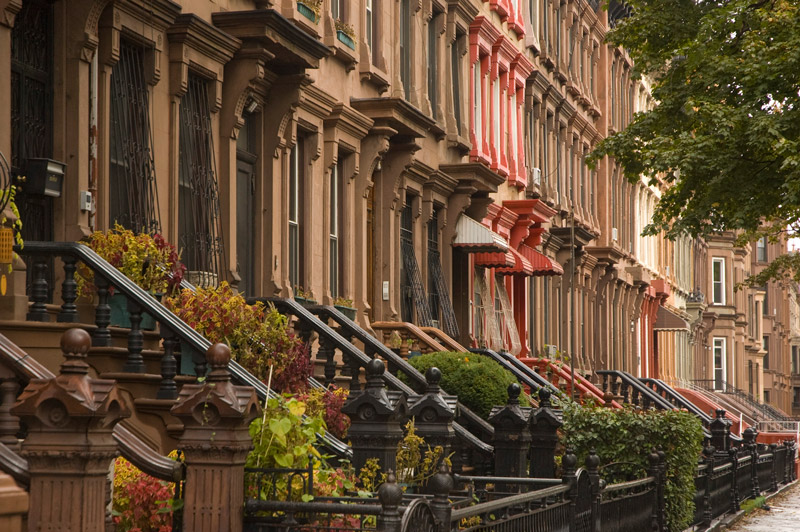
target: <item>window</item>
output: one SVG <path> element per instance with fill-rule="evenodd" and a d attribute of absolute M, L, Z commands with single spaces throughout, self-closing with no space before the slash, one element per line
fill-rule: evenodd
<path fill-rule="evenodd" d="M 769 403 L 770 401 L 770 391 L 768 390 L 764 390 L 763 393 L 763 402 L 765 403 Z"/>
<path fill-rule="evenodd" d="M 767 237 L 763 237 L 757 240 L 757 262 L 767 262 Z"/>
<path fill-rule="evenodd" d="M 769 315 L 769 311 L 768 290 L 768 284 L 765 283 L 761 288 L 764 294 L 762 306 L 762 312 L 763 316 Z"/>
<path fill-rule="evenodd" d="M 769 336 L 765 334 L 762 338 L 762 348 L 766 353 L 763 358 L 763 369 L 769 369 Z"/>
<path fill-rule="evenodd" d="M 340 152 L 336 165 L 332 166 L 329 193 L 329 280 L 331 297 L 335 298 L 341 296 L 341 275 L 340 271 L 341 251 L 342 243 L 340 237 L 342 214 L 341 196 L 342 192 L 343 156 Z"/>
<path fill-rule="evenodd" d="M 440 298 L 436 281 L 434 263 L 440 262 L 439 251 L 439 209 L 435 209 L 431 219 L 428 223 L 428 282 L 429 304 L 433 319 L 439 322 L 441 313 Z"/>
<path fill-rule="evenodd" d="M 615 125 L 616 108 L 616 96 L 615 92 L 616 82 L 616 63 L 612 63 L 611 70 L 611 79 L 609 84 L 610 96 L 610 123 L 613 128 L 616 124 Z"/>
<path fill-rule="evenodd" d="M 255 131 L 260 122 L 257 116 L 246 112 L 242 116 L 244 123 L 239 132 L 236 142 L 237 151 L 236 158 L 236 267 L 240 277 L 238 291 L 247 297 L 255 296 L 255 227 L 256 185 L 257 141 Z"/>
<path fill-rule="evenodd" d="M 791 348 L 792 357 L 791 360 L 791 374 L 798 374 L 798 346 L 794 344 Z"/>
<path fill-rule="evenodd" d="M 410 0 L 401 0 L 400 5 L 401 12 L 400 21 L 400 40 L 399 44 L 400 52 L 400 77 L 403 85 L 405 98 L 408 100 L 410 96 L 411 86 L 411 23 Z"/>
<path fill-rule="evenodd" d="M 714 390 L 724 390 L 726 374 L 726 338 L 715 337 L 713 340 L 713 347 L 714 383 Z"/>
<path fill-rule="evenodd" d="M 344 20 L 345 12 L 344 13 L 345 5 L 344 0 L 331 0 L 331 14 L 333 19 Z"/>
<path fill-rule="evenodd" d="M 462 106 L 461 97 L 461 64 L 459 48 L 459 44 L 463 36 L 456 33 L 456 38 L 452 44 L 450 49 L 451 61 L 452 89 L 453 107 L 455 118 L 456 126 L 458 134 L 461 134 L 462 128 L 461 119 L 462 121 L 461 110 Z"/>
<path fill-rule="evenodd" d="M 366 0 L 366 29 L 365 41 L 369 48 L 372 56 L 371 60 L 373 65 L 376 65 L 377 51 L 375 45 L 375 36 L 377 33 L 377 18 L 373 3 L 377 0 Z"/>
<path fill-rule="evenodd" d="M 494 131 L 493 139 L 493 143 L 497 158 L 499 163 L 500 153 L 500 139 L 501 129 L 500 106 L 500 83 L 499 76 L 492 82 L 492 113 L 493 133 Z"/>
<path fill-rule="evenodd" d="M 475 143 L 478 145 L 474 147 L 478 153 L 482 150 L 481 146 L 483 141 L 482 134 L 483 129 L 481 108 L 482 100 L 481 66 L 480 61 L 476 61 L 473 66 L 473 114 Z"/>
<path fill-rule="evenodd" d="M 442 14 L 434 11 L 428 25 L 428 67 L 427 71 L 428 77 L 428 96 L 431 107 L 431 116 L 436 118 L 437 114 L 438 98 L 438 73 L 439 69 L 438 60 L 438 46 L 439 36 L 437 28 L 438 26 L 438 19 Z"/>
<path fill-rule="evenodd" d="M 289 271 L 289 282 L 294 290 L 302 284 L 301 260 L 302 256 L 302 205 L 303 177 L 301 161 L 302 157 L 303 140 L 298 134 L 297 144 L 291 148 L 289 159 L 289 255 L 288 259 Z"/>
<path fill-rule="evenodd" d="M 721 305 L 725 305 L 725 259 L 723 258 L 716 257 L 712 259 L 712 287 L 713 291 L 712 296 L 712 304 Z"/>
<path fill-rule="evenodd" d="M 188 75 L 187 93 L 181 98 L 180 109 L 179 150 L 179 193 L 178 224 L 179 246 L 183 251 L 182 259 L 189 271 L 200 272 L 194 279 L 201 287 L 216 285 L 222 273 L 222 258 L 223 254 L 219 214 L 220 208 L 213 145 L 211 115 L 209 106 L 208 81 L 190 71 Z"/>
<path fill-rule="evenodd" d="M 111 84 L 109 139 L 109 222 L 120 224 L 136 233 L 160 231 L 157 190 L 155 184 L 155 173 L 153 161 L 153 150 L 149 112 L 149 95 L 145 75 L 146 52 L 144 48 L 121 39 L 119 49 L 119 60 L 112 69 Z"/>
<path fill-rule="evenodd" d="M 548 7 L 549 0 L 542 0 L 542 10 L 541 8 L 542 16 L 542 47 L 546 54 L 549 55 L 552 53 L 552 49 L 550 41 L 549 20 L 549 5 Z"/>

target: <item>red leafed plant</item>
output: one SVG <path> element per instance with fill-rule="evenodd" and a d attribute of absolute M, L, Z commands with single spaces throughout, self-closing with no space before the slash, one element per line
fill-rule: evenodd
<path fill-rule="evenodd" d="M 114 490 L 113 495 L 112 513 L 116 530 L 120 532 L 172 532 L 172 513 L 180 504 L 173 500 L 174 484 L 162 481 L 143 473 L 122 457 L 118 457 L 115 463 Z"/>
<path fill-rule="evenodd" d="M 345 439 L 350 425 L 350 420 L 348 416 L 342 413 L 341 409 L 347 399 L 349 392 L 345 389 L 337 387 L 334 385 L 327 389 L 311 389 L 307 393 L 298 395 L 298 399 L 305 402 L 309 412 L 316 414 L 321 414 L 325 422 L 328 432 L 340 439 Z"/>

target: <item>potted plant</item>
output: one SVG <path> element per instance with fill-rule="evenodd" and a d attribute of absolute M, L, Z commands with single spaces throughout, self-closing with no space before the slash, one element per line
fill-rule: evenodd
<path fill-rule="evenodd" d="M 319 21 L 322 0 L 297 0 L 297 6 L 298 12 L 315 23 Z"/>
<path fill-rule="evenodd" d="M 13 246 L 15 244 L 22 248 L 24 244 L 21 233 L 22 224 L 19 211 L 15 201 L 16 187 L 12 185 L 7 189 L 0 192 L 0 264 L 8 264 L 8 272 L 12 272 L 12 266 L 14 257 Z M 6 206 L 10 210 L 13 217 L 11 220 L 5 216 L 5 210 Z"/>
<path fill-rule="evenodd" d="M 337 34 L 337 39 L 355 51 L 356 34 L 352 25 L 340 19 L 335 19 L 334 24 Z"/>
<path fill-rule="evenodd" d="M 307 347 L 302 340 L 290 331 L 287 318 L 276 310 L 273 305 L 266 306 L 262 303 L 250 304 L 227 283 L 223 282 L 217 287 L 199 288 L 195 291 L 185 290 L 166 300 L 166 306 L 190 326 L 213 343 L 223 342 L 230 346 L 233 359 L 266 384 L 269 380 L 270 366 L 273 373 L 271 384 L 273 388 L 283 391 L 305 390 L 311 371 L 311 365 Z M 181 373 L 194 374 L 194 368 L 189 356 L 181 356 Z M 182 348 L 182 354 L 188 353 L 188 349 Z"/>
<path fill-rule="evenodd" d="M 353 305 L 353 300 L 348 298 L 340 297 L 336 297 L 333 302 L 334 303 L 334 307 L 351 320 L 355 320 L 356 316 L 357 309 Z"/>
<path fill-rule="evenodd" d="M 140 287 L 158 299 L 165 295 L 169 296 L 178 289 L 186 270 L 175 247 L 169 243 L 158 233 L 150 234 L 144 233 L 136 234 L 116 223 L 114 228 L 106 232 L 97 231 L 91 235 L 85 243 L 101 257 Z M 113 290 L 108 302 L 111 307 L 111 325 L 130 328 L 130 323 L 126 298 L 121 294 L 113 294 Z M 93 282 L 94 272 L 82 264 L 77 273 L 78 295 L 91 298 L 97 290 Z M 143 329 L 153 329 L 155 325 L 153 318 L 145 314 L 141 325 Z"/>
<path fill-rule="evenodd" d="M 316 305 L 317 301 L 314 299 L 313 295 L 310 290 L 306 291 L 300 286 L 296 286 L 293 290 L 294 295 L 294 299 L 303 306 L 307 306 Z"/>

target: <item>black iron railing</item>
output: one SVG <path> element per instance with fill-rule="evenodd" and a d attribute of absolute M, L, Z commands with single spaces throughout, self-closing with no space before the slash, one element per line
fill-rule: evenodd
<path fill-rule="evenodd" d="M 162 379 L 155 398 L 162 399 L 177 399 L 178 390 L 175 378 L 179 371 L 178 357 L 189 357 L 194 365 L 195 375 L 205 375 L 207 368 L 205 353 L 211 343 L 149 294 L 86 246 L 71 242 L 26 242 L 24 249 L 16 248 L 17 252 L 27 257 L 34 270 L 34 283 L 29 297 L 31 304 L 27 319 L 31 321 L 50 321 L 51 317 L 47 305 L 48 290 L 46 265 L 52 257 L 61 258 L 65 274 L 61 289 L 62 304 L 56 318 L 58 322 L 76 323 L 79 319 L 75 302 L 77 298 L 77 287 L 74 277 L 79 261 L 84 264 L 94 273 L 94 283 L 97 289 L 97 305 L 95 309 L 95 329 L 91 332 L 93 346 L 111 346 L 109 292 L 112 286 L 115 292 L 125 296 L 131 317 L 131 326 L 128 336 L 127 348 L 128 354 L 122 372 L 144 373 L 147 369 L 142 353 L 144 345 L 141 325 L 142 313 L 148 313 L 158 324 L 164 348 L 159 370 Z M 233 381 L 237 384 L 253 387 L 262 403 L 268 396 L 274 396 L 274 392 L 235 361 L 231 360 L 228 367 Z M 350 455 L 349 447 L 329 433 L 321 435 L 327 449 L 342 458 Z M 185 283 L 181 286 L 191 286 Z"/>
<path fill-rule="evenodd" d="M 724 381 L 721 382 L 707 379 L 692 380 L 692 382 L 699 387 L 708 391 L 713 391 L 720 392 L 733 396 L 745 405 L 753 410 L 755 420 L 766 420 L 791 421 L 791 419 L 774 408 L 770 405 L 759 402 L 750 394 Z"/>
<path fill-rule="evenodd" d="M 410 395 L 417 393 L 414 389 L 424 390 L 427 385 L 424 376 L 406 361 L 332 306 L 316 306 L 306 307 L 291 299 L 273 298 L 254 298 L 249 301 L 261 301 L 274 305 L 279 312 L 295 317 L 300 335 L 307 343 L 314 332 L 318 337 L 318 348 L 316 358 L 324 361 L 325 385 L 333 383 L 337 373 L 337 351 L 344 363 L 351 389 L 360 389 L 359 376 L 361 370 L 376 356 L 386 360 L 387 368 L 382 379 L 389 388 Z M 476 414 L 460 404 L 458 422 L 453 425 L 457 438 L 470 453 L 469 459 L 479 463 L 487 463 L 492 456 L 493 447 L 485 441 L 491 441 L 494 431 L 492 427 Z M 362 352 L 351 342 L 355 339 L 364 344 L 365 348 Z M 410 385 L 406 384 L 396 376 L 401 373 L 406 377 Z M 331 327 L 327 322 L 332 322 L 336 328 Z"/>

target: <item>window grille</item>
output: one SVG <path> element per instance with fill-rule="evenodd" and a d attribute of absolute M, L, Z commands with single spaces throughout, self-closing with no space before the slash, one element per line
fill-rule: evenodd
<path fill-rule="evenodd" d="M 420 326 L 433 326 L 432 317 L 415 254 L 413 243 L 412 215 L 411 206 L 407 204 L 401 212 L 401 229 L 400 233 L 402 261 L 401 306 L 403 321 L 413 322 Z M 415 322 L 414 317 L 415 313 L 417 318 Z"/>
<path fill-rule="evenodd" d="M 200 286 L 216 285 L 223 273 L 221 268 L 224 249 L 220 225 L 218 185 L 216 175 L 211 116 L 208 104 L 208 86 L 205 80 L 190 72 L 188 79 L 188 89 L 181 102 L 180 109 L 179 231 L 179 243 L 182 250 L 182 259 L 190 272 L 197 272 L 189 278 Z"/>
<path fill-rule="evenodd" d="M 110 130 L 109 141 L 110 154 L 109 177 L 109 203 L 110 221 L 119 223 L 137 233 L 144 232 L 160 232 L 160 219 L 153 156 L 153 150 L 148 89 L 144 75 L 145 49 L 123 40 L 120 43 L 120 57 L 111 72 Z"/>
<path fill-rule="evenodd" d="M 433 319 L 439 320 L 439 327 L 452 338 L 457 338 L 459 334 L 457 323 L 442 269 L 439 247 L 438 228 L 438 218 L 439 212 L 437 209 L 428 225 L 428 275 L 429 305 Z"/>

